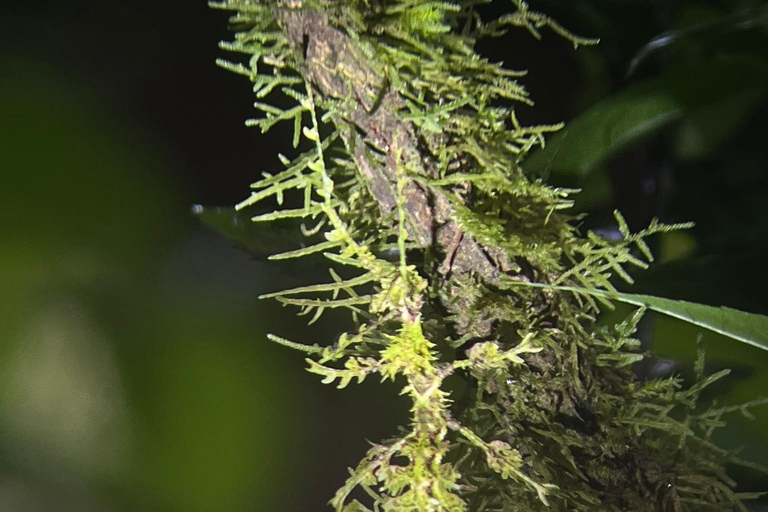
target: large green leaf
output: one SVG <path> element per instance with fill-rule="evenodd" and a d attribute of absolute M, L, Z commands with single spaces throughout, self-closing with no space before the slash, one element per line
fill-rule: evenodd
<path fill-rule="evenodd" d="M 551 285 L 518 281 L 513 281 L 514 285 L 528 286 L 552 289 L 590 295 L 601 298 L 625 303 L 646 308 L 659 313 L 682 320 L 748 344 L 768 351 L 768 316 L 758 315 L 724 307 L 714 307 L 701 304 L 646 295 L 585 289 L 580 287 Z"/>
<path fill-rule="evenodd" d="M 637 294 L 617 293 L 614 298 L 619 301 L 643 307 L 690 323 L 732 338 L 764 350 L 768 350 L 768 316 L 749 313 L 725 307 L 715 307 L 701 304 L 646 295 Z"/>
<path fill-rule="evenodd" d="M 762 59 L 734 57 L 692 67 L 677 69 L 660 78 L 633 85 L 603 100 L 567 124 L 565 129 L 551 137 L 546 146 L 532 154 L 524 163 L 527 171 L 538 174 L 553 173 L 582 180 L 610 158 L 635 143 L 682 119 L 686 114 L 729 97 L 755 91 L 764 95 L 768 84 L 768 68 Z"/>

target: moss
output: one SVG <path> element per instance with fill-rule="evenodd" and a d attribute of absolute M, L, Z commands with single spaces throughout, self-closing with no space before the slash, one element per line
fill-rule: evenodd
<path fill-rule="evenodd" d="M 641 233 L 631 233 L 617 212 L 623 240 L 609 242 L 590 232 L 579 234 L 568 211 L 571 193 L 525 176 L 525 155 L 560 126 L 520 126 L 513 105 L 531 102 L 516 73 L 483 58 L 473 50 L 477 41 L 519 26 L 538 37 L 545 26 L 578 45 L 596 42 L 578 38 L 519 0 L 512 1 L 513 12 L 486 22 L 476 10 L 484 1 L 429 2 L 409 0 L 228 0 L 213 6 L 234 11 L 235 40 L 222 46 L 245 55 L 248 63 L 220 63 L 252 80 L 262 117 L 250 123 L 265 131 L 282 121 L 294 125 L 294 147 L 308 142 L 312 149 L 284 161 L 285 170 L 254 183 L 252 195 L 237 207 L 241 209 L 274 197 L 280 205 L 288 195 L 299 207 L 280 209 L 254 219 L 260 223 L 296 217 L 315 227 L 307 230 L 326 239 L 277 257 L 284 259 L 322 253 L 328 258 L 330 282 L 271 294 L 315 320 L 329 308 L 349 309 L 358 327 L 327 346 L 303 345 L 273 335 L 273 340 L 309 353 L 309 370 L 342 387 L 376 373 L 384 378 L 403 377 L 403 393 L 412 399 L 412 418 L 399 437 L 374 445 L 330 503 L 339 511 L 381 510 L 396 512 L 524 510 L 585 511 L 729 510 L 742 505 L 722 467 L 735 456 L 711 443 L 711 436 L 725 410 L 696 408 L 700 392 L 721 373 L 685 389 L 678 380 L 641 381 L 630 366 L 645 356 L 632 336 L 644 311 L 609 329 L 597 327 L 594 320 L 605 300 L 545 286 L 554 285 L 612 292 L 614 277 L 629 279 L 625 265 L 645 267 L 652 257 L 643 238 L 680 227 L 654 223 Z M 444 388 L 444 380 L 452 375 L 464 380 L 466 393 L 454 402 Z M 348 499 L 357 487 L 367 491 L 367 503 Z"/>

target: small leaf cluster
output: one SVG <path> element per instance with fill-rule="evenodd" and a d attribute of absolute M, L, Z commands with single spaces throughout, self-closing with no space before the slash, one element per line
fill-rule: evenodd
<path fill-rule="evenodd" d="M 441 512 L 521 510 L 585 511 L 726 510 L 742 504 L 723 468 L 735 455 L 714 445 L 711 438 L 727 408 L 702 411 L 696 406 L 702 389 L 724 374 L 701 378 L 686 389 L 679 379 L 640 381 L 630 366 L 644 357 L 633 334 L 644 311 L 611 328 L 598 328 L 595 319 L 619 277 L 631 282 L 626 266 L 645 267 L 653 259 L 644 238 L 679 227 L 655 223 L 639 233 L 631 233 L 619 213 L 615 214 L 623 239 L 610 242 L 591 232 L 580 234 L 568 212 L 571 191 L 551 187 L 523 172 L 525 155 L 561 126 L 521 126 L 513 106 L 532 103 L 518 79 L 525 75 L 476 54 L 475 43 L 518 26 L 539 37 L 546 26 L 578 45 L 595 42 L 578 38 L 520 0 L 512 0 L 513 12 L 495 20 L 483 21 L 479 8 L 490 0 L 423 1 L 407 0 L 226 0 L 213 6 L 231 11 L 235 38 L 221 47 L 245 55 L 239 62 L 220 61 L 221 66 L 250 78 L 261 116 L 247 123 L 266 131 L 284 122 L 291 126 L 295 157 L 279 156 L 285 169 L 263 175 L 238 210 L 273 201 L 278 208 L 254 217 L 254 222 L 298 221 L 309 243 L 270 259 L 325 258 L 330 280 L 265 295 L 297 309 L 313 323 L 331 308 L 348 311 L 356 327 L 329 344 L 305 345 L 273 335 L 272 340 L 307 353 L 308 370 L 340 388 L 374 375 L 404 383 L 402 393 L 411 399 L 411 419 L 400 434 L 371 448 L 330 502 L 338 512 Z M 465 393 L 453 397 L 445 390 L 447 377 L 462 379 Z M 566 291 L 568 287 L 595 291 L 592 295 Z M 358 489 L 368 498 L 351 498 Z"/>

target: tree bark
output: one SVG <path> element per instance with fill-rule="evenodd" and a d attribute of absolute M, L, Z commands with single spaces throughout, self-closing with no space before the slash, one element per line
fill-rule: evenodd
<path fill-rule="evenodd" d="M 439 145 L 440 137 L 430 141 L 420 140 L 417 127 L 397 114 L 405 104 L 375 65 L 350 36 L 332 26 L 327 14 L 306 10 L 279 10 L 278 20 L 283 32 L 296 53 L 304 55 L 304 75 L 322 97 L 343 100 L 344 109 L 334 121 L 339 126 L 345 144 L 383 213 L 387 214 L 396 208 L 398 167 L 407 168 L 410 173 L 436 179 L 439 171 L 429 163 L 429 151 L 420 148 Z M 404 188 L 406 224 L 410 242 L 421 248 L 430 248 L 443 259 L 438 270 L 445 279 L 471 274 L 491 283 L 498 281 L 502 273 L 511 269 L 507 256 L 497 249 L 484 246 L 463 230 L 454 219 L 451 203 L 443 191 L 433 187 L 428 188 L 409 176 Z M 452 298 L 444 305 L 458 317 L 459 330 L 469 330 L 467 314 L 468 299 L 460 297 L 458 288 L 448 283 L 448 296 Z M 367 143 L 384 156 L 384 165 L 375 165 L 366 157 Z M 477 334 L 489 334 L 490 321 L 472 327 Z M 453 191 L 466 204 L 469 187 Z"/>

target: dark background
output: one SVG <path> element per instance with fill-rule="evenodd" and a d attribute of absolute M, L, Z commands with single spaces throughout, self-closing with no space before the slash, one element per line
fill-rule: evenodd
<path fill-rule="evenodd" d="M 290 153 L 289 139 L 278 130 L 265 136 L 243 126 L 253 100 L 248 81 L 214 66 L 219 40 L 228 38 L 225 13 L 211 10 L 202 2 L 101 1 L 17 3 L 0 8 L 0 465 L 0 509 L 12 511 L 96 511 L 223 512 L 321 509 L 371 442 L 389 436 L 408 414 L 394 387 L 372 383 L 338 392 L 304 371 L 301 356 L 267 342 L 266 331 L 321 344 L 338 332 L 332 321 L 310 330 L 288 310 L 255 300 L 259 294 L 298 280 L 254 259 L 202 225 L 190 213 L 191 204 L 231 205 L 244 198 L 261 171 L 277 168 L 277 151 Z M 583 226 L 612 230 L 611 210 L 619 205 L 633 227 L 642 227 L 655 215 L 669 222 L 695 220 L 698 228 L 653 241 L 661 262 L 639 278 L 637 290 L 768 314 L 765 258 L 768 194 L 764 87 L 710 94 L 664 130 L 651 130 L 612 152 L 590 173 L 569 172 L 568 163 L 545 160 L 538 171 L 555 184 L 593 189 L 577 207 L 593 214 Z M 550 123 L 574 118 L 617 91 L 728 54 L 765 64 L 768 38 L 761 2 L 660 2 L 620 0 L 538 1 L 531 7 L 544 10 L 578 33 L 602 38 L 601 46 L 576 50 L 545 28 L 540 42 L 519 31 L 481 46 L 488 55 L 531 73 L 523 80 L 538 105 L 520 110 L 521 121 Z M 768 391 L 767 355 L 713 335 L 705 335 L 711 370 L 732 367 L 735 375 L 717 390 L 722 400 L 738 404 Z M 698 330 L 665 319 L 649 319 L 643 338 L 672 363 L 652 371 L 688 373 Z M 737 418 L 720 438 L 727 447 L 747 446 L 744 455 L 755 462 L 768 462 L 768 415 L 761 409 L 755 422 Z M 628 64 L 655 35 L 714 22 L 714 29 L 698 31 L 652 53 L 628 79 Z M 736 471 L 744 490 L 768 489 L 768 482 L 753 473 Z M 691 73 L 690 89 L 696 93 L 698 76 Z M 571 139 L 588 140 L 590 133 L 574 133 Z"/>

